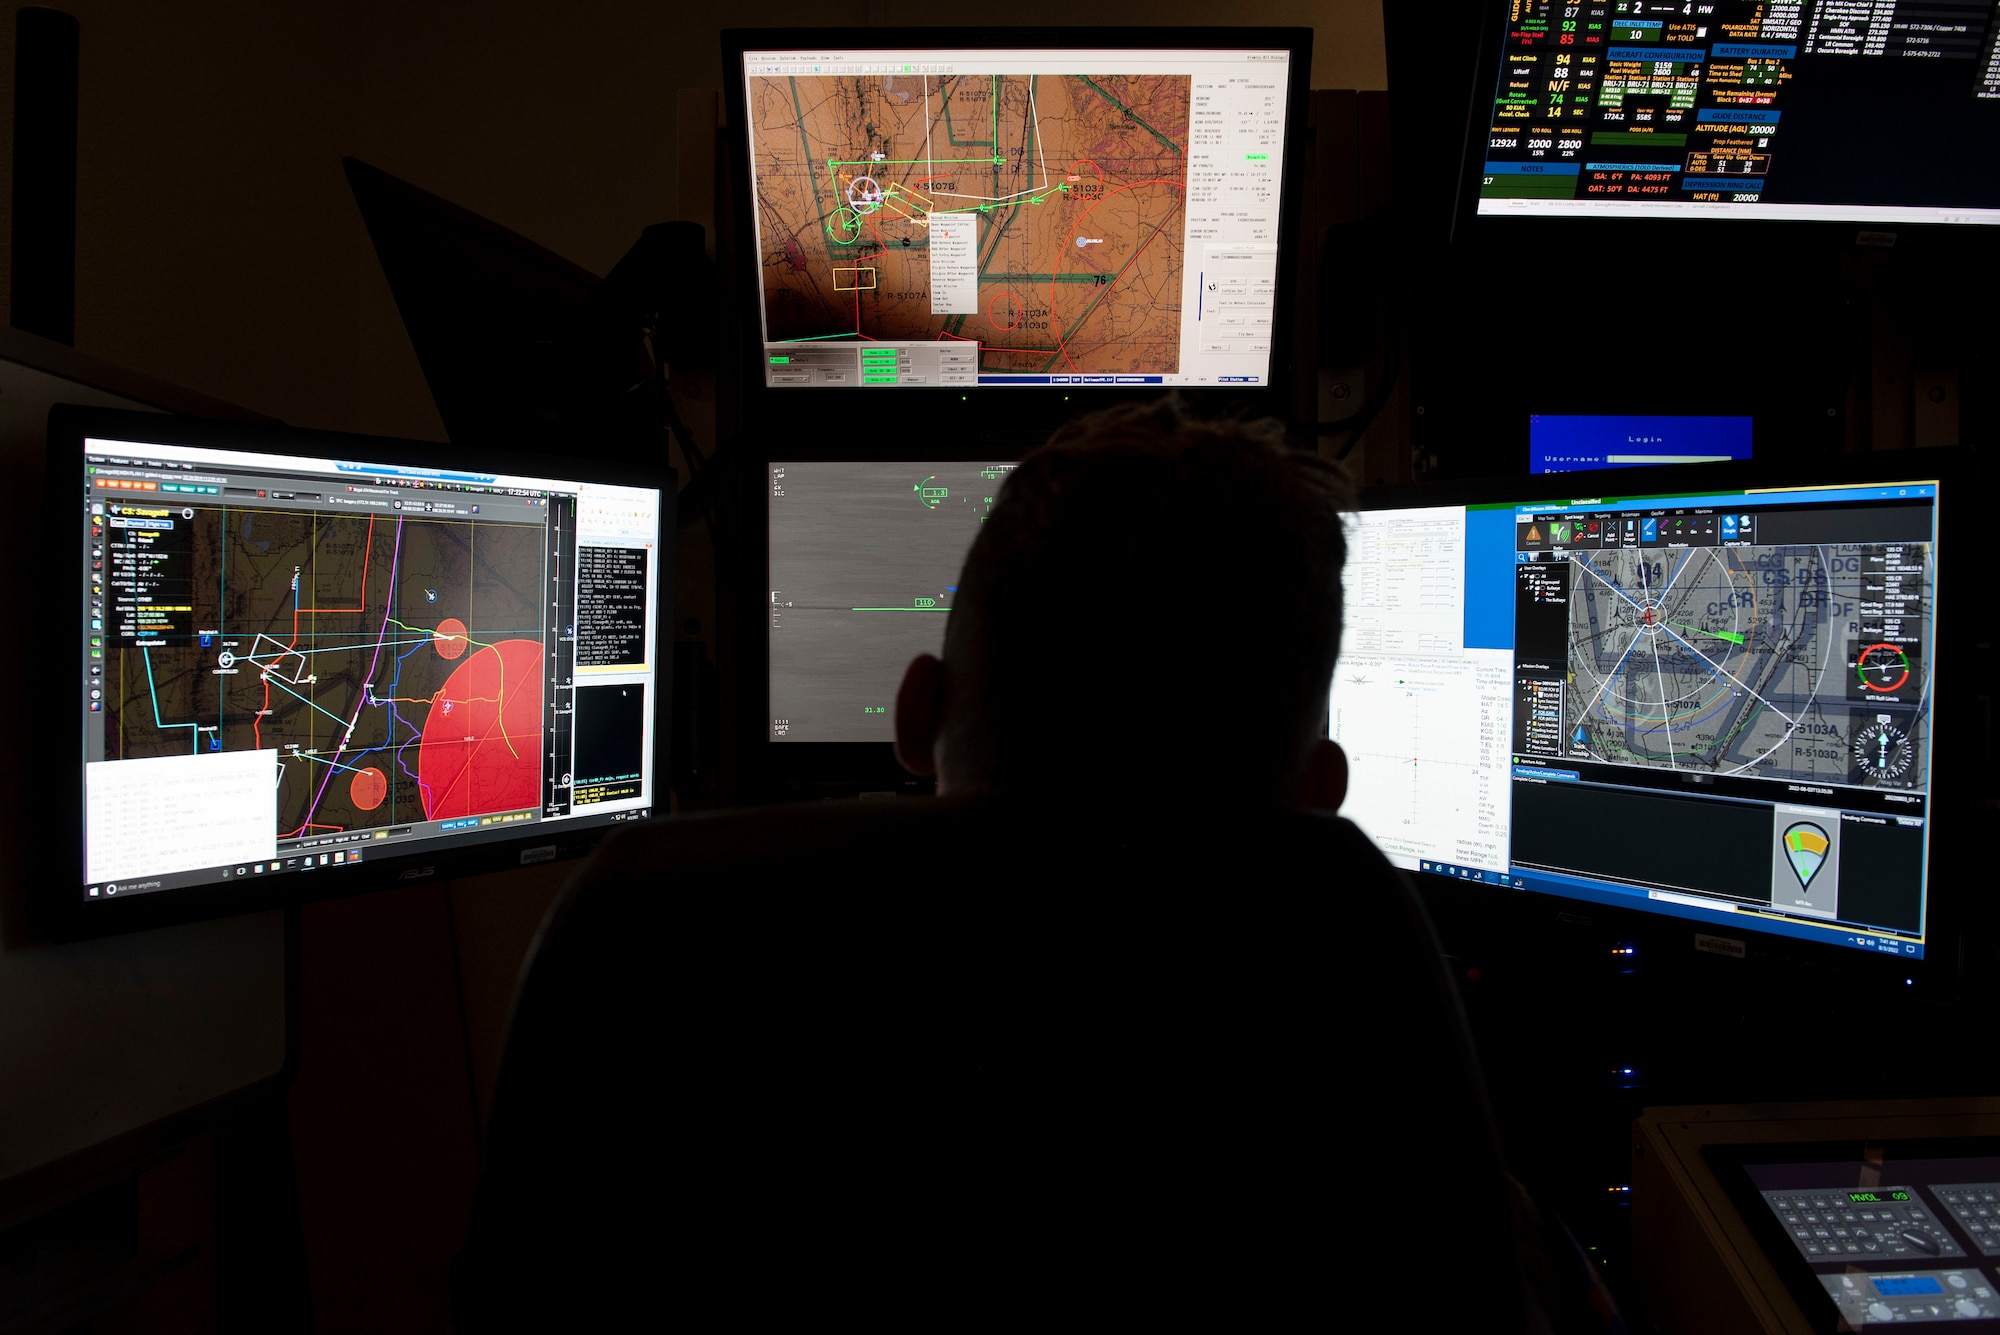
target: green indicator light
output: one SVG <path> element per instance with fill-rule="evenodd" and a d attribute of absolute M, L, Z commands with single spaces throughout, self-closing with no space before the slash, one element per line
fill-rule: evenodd
<path fill-rule="evenodd" d="M 784 356 L 774 356 L 769 359 L 771 364 L 776 365 L 790 364 L 791 358 Z"/>

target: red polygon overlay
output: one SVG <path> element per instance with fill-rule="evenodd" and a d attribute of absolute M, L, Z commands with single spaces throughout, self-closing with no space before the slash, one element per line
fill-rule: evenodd
<path fill-rule="evenodd" d="M 419 749 L 419 780 L 427 819 L 436 820 L 540 806 L 542 795 L 542 666 L 544 646 L 536 640 L 513 639 L 477 649 L 453 672 L 429 711 Z"/>

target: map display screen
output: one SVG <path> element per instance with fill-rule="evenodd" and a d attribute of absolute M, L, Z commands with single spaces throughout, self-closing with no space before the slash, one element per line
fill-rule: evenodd
<path fill-rule="evenodd" d="M 765 384 L 772 387 L 960 387 L 976 385 L 1268 385 L 1271 374 L 1279 234 L 1291 57 L 1286 50 L 968 50 L 747 51 L 743 56 Z"/>
<path fill-rule="evenodd" d="M 1571 0 L 1513 0 L 1504 6 L 1498 67 L 1485 114 L 1477 208 L 1480 215 L 1720 218 L 1900 224 L 2000 224 L 2000 8 L 1990 0 Z"/>
<path fill-rule="evenodd" d="M 661 588 L 659 490 L 129 440 L 85 439 L 75 469 L 81 684 L 82 895 L 89 902 L 347 867 L 431 847 L 518 837 L 538 825 L 637 820 L 656 803 L 653 735 Z"/>
<path fill-rule="evenodd" d="M 1932 743 L 1938 484 L 1922 482 L 1839 489 L 1364 511 L 1352 517 L 1345 642 L 1330 702 L 1331 736 L 1345 748 L 1354 777 L 1344 812 L 1406 869 L 1721 922 L 1756 917 L 1756 928 L 1915 957 L 1923 955 Z M 1578 837 L 1591 829 L 1659 833 L 1659 837 Z"/>

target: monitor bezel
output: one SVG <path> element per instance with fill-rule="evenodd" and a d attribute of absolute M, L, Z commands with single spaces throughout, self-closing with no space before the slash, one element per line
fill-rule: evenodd
<path fill-rule="evenodd" d="M 1461 932 L 1473 938 L 1515 937 L 1523 930 L 1545 934 L 1549 942 L 1574 940 L 1577 928 L 1587 928 L 1594 949 L 1606 939 L 1637 943 L 1641 958 L 1657 959 L 1700 950 L 1694 938 L 1741 939 L 1745 961 L 1754 968 L 1828 967 L 1899 993 L 1935 998 L 1955 993 L 1974 906 L 1939 891 L 1952 880 L 1943 871 L 1953 864 L 1958 840 L 1977 826 L 1976 756 L 1970 727 L 1939 735 L 1934 716 L 1925 893 L 1926 953 L 1918 959 L 1761 930 L 1752 919 L 1726 925 L 1538 891 L 1463 881 L 1440 873 L 1406 872 L 1433 908 L 1447 939 Z M 1494 477 L 1362 490 L 1357 510 L 1679 495 L 1775 487 L 1793 489 L 1923 480 L 1938 481 L 1940 508 L 1964 506 L 1979 484 L 1976 456 L 1957 447 L 1835 456 L 1802 484 L 1796 461 L 1759 460 Z M 1977 669 L 1976 633 L 1960 621 L 1933 624 L 1932 678 L 1971 682 Z M 1976 707 L 1968 691 L 1964 706 L 1969 716 Z"/>
<path fill-rule="evenodd" d="M 1513 217 L 1478 213 L 1486 140 L 1491 128 L 1492 101 L 1506 47 L 1501 33 L 1513 0 L 1480 0 L 1481 17 L 1474 84 L 1461 153 L 1452 222 L 1453 241 L 1473 243 L 1483 250 L 1536 245 L 1560 250 L 1672 245 L 1676 260 L 1741 255 L 1743 245 L 1780 242 L 1787 247 L 1824 252 L 1865 244 L 1883 247 L 1913 247 L 1929 254 L 1985 253 L 2000 230 L 2000 224 L 1955 224 L 1814 219 L 1778 219 L 1587 216 Z"/>
<path fill-rule="evenodd" d="M 653 709 L 654 820 L 668 814 L 671 751 L 672 627 L 675 477 L 661 459 L 618 459 L 575 453 L 559 459 L 416 440 L 116 410 L 57 406 L 49 416 L 41 535 L 52 551 L 67 551 L 75 541 L 76 489 L 86 438 L 108 439 L 356 461 L 406 467 L 474 470 L 532 476 L 588 473 L 592 482 L 658 489 L 661 494 L 659 628 Z M 41 822 L 51 847 L 65 851 L 50 860 L 50 875 L 33 900 L 46 932 L 64 938 L 103 935 L 371 892 L 388 887 L 568 860 L 587 852 L 622 822 L 594 821 L 568 829 L 533 823 L 521 834 L 456 847 L 448 841 L 372 858 L 361 866 L 144 894 L 125 899 L 89 900 L 83 892 L 84 813 L 80 800 L 62 804 Z M 79 638 L 88 634 L 86 618 L 65 579 L 50 579 L 36 586 L 44 624 L 71 628 Z M 67 709 L 39 710 L 43 753 L 67 757 L 76 740 L 75 718 Z"/>
<path fill-rule="evenodd" d="M 1312 29 L 1299 27 L 974 27 L 790 28 L 726 29 L 722 32 L 724 136 L 731 209 L 731 240 L 740 265 L 756 264 L 757 252 L 745 111 L 749 89 L 743 54 L 755 49 L 923 48 L 1200 50 L 1205 49 L 1285 49 L 1291 53 L 1279 218 L 1277 294 L 1269 382 L 1260 386 L 1042 386 L 896 387 L 893 401 L 921 414 L 933 430 L 980 432 L 998 408 L 1013 422 L 1049 430 L 1074 413 L 1149 398 L 1171 389 L 1221 410 L 1293 420 L 1297 382 L 1297 274 L 1303 222 Z M 792 424 L 823 420 L 828 409 L 853 408 L 856 388 L 769 387 L 764 379 L 760 283 L 746 271 L 737 282 L 738 361 L 747 370 L 742 387 L 747 420 L 784 435 Z M 854 457 L 852 449 L 830 442 L 822 458 Z"/>

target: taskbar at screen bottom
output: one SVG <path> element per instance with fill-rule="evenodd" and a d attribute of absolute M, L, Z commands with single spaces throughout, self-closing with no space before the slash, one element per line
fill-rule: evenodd
<path fill-rule="evenodd" d="M 309 872 L 329 872 L 412 856 L 448 855 L 498 843 L 544 836 L 553 839 L 651 817 L 648 806 L 611 812 L 582 814 L 552 821 L 541 819 L 539 810 L 497 812 L 411 826 L 335 833 L 279 841 L 264 857 L 240 859 L 208 867 L 151 875 L 145 873 L 84 882 L 81 893 L 86 903 L 100 903 L 160 892 L 232 885 Z"/>
<path fill-rule="evenodd" d="M 1262 386 L 1268 382 L 1265 376 L 1253 374 L 1189 377 L 1137 374 L 980 374 L 975 377 L 927 386 L 921 378 L 859 382 L 840 381 L 816 382 L 809 380 L 769 378 L 773 387 L 794 385 L 809 386 L 818 383 L 831 386 L 876 387 L 888 386 L 946 388 L 981 386 L 1147 387 Z"/>
<path fill-rule="evenodd" d="M 1463 883 L 1491 885 L 1683 919 L 1734 931 L 1755 931 L 1917 961 L 1925 957 L 1924 941 L 1862 925 L 1831 922 L 1823 924 L 1719 900 L 1705 902 L 1696 897 L 1621 886 L 1524 867 L 1498 870 L 1423 860 L 1418 867 L 1422 872 Z"/>

